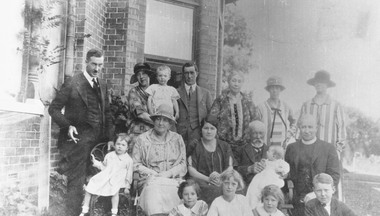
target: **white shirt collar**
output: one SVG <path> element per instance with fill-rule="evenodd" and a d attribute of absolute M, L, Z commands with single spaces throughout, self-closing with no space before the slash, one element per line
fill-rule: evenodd
<path fill-rule="evenodd" d="M 83 71 L 83 73 L 85 77 L 88 81 L 91 86 L 92 87 L 93 87 L 93 83 L 94 85 L 93 80 L 94 77 L 91 77 L 86 70 L 84 73 Z M 95 78 L 98 83 L 99 83 L 99 82 L 98 78 Z"/>
<path fill-rule="evenodd" d="M 185 83 L 185 88 L 188 95 L 189 93 L 190 86 L 192 87 L 192 91 L 194 92 L 196 88 L 197 84 L 195 83 L 192 85 L 189 85 Z"/>
<path fill-rule="evenodd" d="M 302 139 L 302 143 L 308 145 L 315 143 L 317 139 L 315 136 L 312 140 L 306 141 Z"/>
<path fill-rule="evenodd" d="M 201 202 L 198 200 L 194 206 L 190 209 L 186 207 L 185 206 L 183 203 L 178 207 L 181 213 L 185 216 L 187 216 L 187 215 L 191 216 L 191 213 L 198 214 L 201 207 L 202 202 Z"/>

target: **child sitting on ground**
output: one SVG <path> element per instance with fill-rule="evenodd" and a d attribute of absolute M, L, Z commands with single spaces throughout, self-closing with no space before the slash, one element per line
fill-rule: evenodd
<path fill-rule="evenodd" d="M 173 109 L 174 107 L 175 119 L 179 119 L 179 108 L 177 100 L 180 98 L 178 91 L 174 87 L 166 85 L 171 76 L 171 71 L 169 67 L 165 65 L 157 67 L 157 79 L 160 84 L 153 84 L 148 87 L 146 91 L 149 95 L 147 103 L 149 114 L 155 114 L 157 108 L 162 104 L 166 104 L 170 105 Z"/>
<path fill-rule="evenodd" d="M 231 169 L 228 169 L 221 174 L 220 179 L 222 183 L 222 191 L 223 195 L 216 198 L 212 203 L 207 216 L 252 216 L 252 211 L 246 198 L 246 197 L 240 194 L 236 194 L 236 191 L 240 191 L 244 189 L 244 183 L 242 178 L 240 174 L 235 170 Z"/>
<path fill-rule="evenodd" d="M 172 210 L 171 211 L 168 216 L 206 216 L 208 211 L 208 205 L 202 200 L 198 200 L 198 199 L 200 192 L 200 187 L 197 182 L 192 179 L 188 179 L 187 181 L 181 183 L 179 187 L 178 192 L 179 197 L 183 200 L 183 203 L 176 207 Z"/>
<path fill-rule="evenodd" d="M 120 188 L 125 188 L 124 191 L 125 194 L 129 195 L 129 190 L 132 180 L 133 166 L 133 162 L 131 157 L 127 154 L 129 137 L 125 134 L 120 134 L 117 139 L 115 145 L 115 150 L 107 154 L 104 159 L 103 163 L 95 159 L 94 155 L 91 155 L 93 162 L 93 166 L 100 169 L 102 171 L 97 174 L 91 178 L 89 182 L 85 188 L 85 192 L 86 191 L 80 216 L 84 216 L 88 212 L 91 195 L 108 196 L 112 196 L 111 200 L 112 204 L 112 216 L 116 216 L 118 211 L 119 196 L 119 192 Z"/>
<path fill-rule="evenodd" d="M 290 169 L 289 164 L 283 160 L 284 156 L 284 149 L 279 145 L 272 145 L 268 148 L 267 155 L 267 159 L 262 161 L 265 165 L 265 169 L 261 172 L 255 175 L 250 184 L 247 191 L 247 196 L 251 209 L 255 209 L 259 205 L 261 204 L 261 192 L 265 186 L 274 184 L 280 188 L 284 187 L 284 180 L 283 180 L 286 176 Z"/>
<path fill-rule="evenodd" d="M 261 200 L 263 204 L 264 205 L 257 206 L 253 211 L 254 216 L 285 216 L 278 208 L 283 204 L 284 200 L 284 196 L 281 190 L 278 186 L 274 185 L 268 185 L 266 186 L 265 186 L 261 193 Z"/>
<path fill-rule="evenodd" d="M 335 191 L 333 179 L 331 176 L 325 173 L 321 173 L 316 175 L 313 179 L 313 188 L 316 198 L 310 200 L 306 202 L 305 209 L 305 216 L 321 216 L 325 215 L 338 216 L 357 216 L 354 212 L 342 202 L 332 197 Z"/>

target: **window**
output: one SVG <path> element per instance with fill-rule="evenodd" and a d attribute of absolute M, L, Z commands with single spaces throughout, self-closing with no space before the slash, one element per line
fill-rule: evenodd
<path fill-rule="evenodd" d="M 194 11 L 194 7 L 182 3 L 180 4 L 176 4 L 154 0 L 147 0 L 145 35 L 145 54 L 159 57 L 185 60 L 191 60 L 193 59 Z"/>

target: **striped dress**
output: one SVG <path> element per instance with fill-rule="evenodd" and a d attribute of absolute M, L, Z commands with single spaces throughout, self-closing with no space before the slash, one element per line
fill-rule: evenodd
<path fill-rule="evenodd" d="M 293 114 L 292 110 L 285 102 L 281 101 L 278 109 L 278 113 L 276 113 L 276 118 L 274 119 L 275 112 L 267 101 L 264 102 L 257 107 L 257 119 L 263 122 L 267 130 L 266 138 L 266 142 L 268 145 L 273 144 L 278 144 L 282 145 L 285 140 L 286 140 L 288 132 L 295 133 L 296 129 L 295 126 L 296 121 Z M 271 139 L 272 130 L 273 126 L 273 134 Z M 273 125 L 273 120 L 274 122 L 274 128 Z"/>
<path fill-rule="evenodd" d="M 317 104 L 315 101 L 315 97 L 311 100 L 304 103 L 301 109 L 300 120 L 304 114 L 309 114 L 313 116 L 317 119 L 317 133 L 316 135 L 319 139 L 332 144 L 335 146 L 338 143 L 343 146 L 346 138 L 346 132 L 344 116 L 344 111 L 342 107 L 338 102 L 334 100 L 328 95 L 326 99 L 322 104 Z"/>

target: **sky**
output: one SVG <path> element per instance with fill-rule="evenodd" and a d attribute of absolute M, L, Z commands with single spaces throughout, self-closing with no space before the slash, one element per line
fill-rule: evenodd
<path fill-rule="evenodd" d="M 380 65 L 380 1 L 374 0 L 336 0 L 332 1 L 326 0 L 317 1 L 307 0 L 239 0 L 236 5 L 238 11 L 245 17 L 253 36 L 254 48 L 254 54 L 251 60 L 256 65 L 247 78 L 244 89 L 254 91 L 254 98 L 257 103 L 266 100 L 269 95 L 264 89 L 266 80 L 269 76 L 276 75 L 283 78 L 286 90 L 282 92 L 281 98 L 293 107 L 295 111 L 299 110 L 303 102 L 312 98 L 315 94 L 314 88 L 305 82 L 313 77 L 315 72 L 322 69 L 330 72 L 332 80 L 337 84 L 335 88 L 329 89 L 329 93 L 343 105 L 356 108 L 374 120 L 380 119 L 380 75 L 379 71 Z"/>

